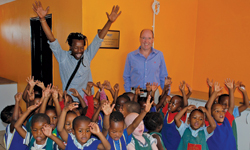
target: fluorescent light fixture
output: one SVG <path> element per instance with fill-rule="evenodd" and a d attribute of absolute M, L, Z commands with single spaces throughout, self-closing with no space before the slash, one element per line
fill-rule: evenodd
<path fill-rule="evenodd" d="M 0 0 L 0 5 L 1 5 L 11 2 L 16 0 Z"/>

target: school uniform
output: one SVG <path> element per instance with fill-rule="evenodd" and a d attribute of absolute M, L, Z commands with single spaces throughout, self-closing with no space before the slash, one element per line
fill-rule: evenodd
<path fill-rule="evenodd" d="M 75 136 L 75 134 L 74 136 L 71 132 L 69 135 L 68 133 L 68 137 L 67 144 L 65 150 L 84 150 L 82 149 L 87 150 L 96 150 L 98 146 L 101 142 L 101 141 L 96 138 L 92 137 L 84 144 L 82 145 L 78 142 Z"/>
<path fill-rule="evenodd" d="M 130 144 L 134 146 L 135 148 L 135 150 L 152 150 L 152 146 L 151 145 L 155 143 L 156 144 L 157 144 L 157 140 L 156 139 L 152 137 L 153 136 L 147 133 L 143 133 L 142 135 L 145 140 L 145 143 L 143 143 L 138 140 L 132 135 L 132 138 Z"/>
<path fill-rule="evenodd" d="M 102 132 L 103 126 L 103 122 L 104 116 L 103 112 L 100 112 L 98 118 L 98 123 L 97 123 L 101 132 Z"/>
<path fill-rule="evenodd" d="M 109 142 L 111 146 L 111 150 L 124 150 L 128 149 L 126 147 L 131 141 L 132 135 L 133 134 L 129 135 L 128 136 L 127 129 L 128 128 L 124 129 L 123 134 L 120 139 L 116 141 L 112 139 L 109 135 L 108 133 L 106 137 L 106 138 Z"/>
<path fill-rule="evenodd" d="M 23 139 L 20 135 L 16 130 L 15 128 L 12 134 L 10 131 L 10 124 L 8 124 L 6 128 L 6 131 L 4 135 L 4 143 L 6 150 L 18 150 L 16 149 L 24 150 L 28 150 L 28 146 L 23 144 Z M 23 129 L 26 130 L 24 126 L 23 125 Z"/>
<path fill-rule="evenodd" d="M 162 145 L 164 149 L 165 150 L 166 150 L 166 149 L 162 140 L 162 136 L 161 133 L 157 132 L 151 132 L 148 134 L 152 135 L 156 134 L 157 135 L 161 138 L 160 139 Z"/>

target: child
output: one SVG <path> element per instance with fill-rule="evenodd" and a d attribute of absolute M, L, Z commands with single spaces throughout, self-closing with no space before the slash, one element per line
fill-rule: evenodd
<path fill-rule="evenodd" d="M 15 125 L 15 127 L 18 132 L 24 140 L 24 143 L 31 149 L 38 150 L 55 150 L 59 148 L 55 145 L 57 144 L 59 147 L 60 148 L 64 149 L 65 147 L 62 141 L 57 137 L 50 133 L 52 129 L 49 129 L 47 125 L 50 124 L 50 120 L 48 116 L 45 114 L 39 114 L 41 113 L 36 114 L 32 117 L 31 124 L 31 133 L 26 131 L 22 128 L 22 125 L 26 117 L 42 103 L 40 101 L 40 103 L 30 106 L 27 110 L 17 121 Z"/>
<path fill-rule="evenodd" d="M 229 91 L 229 98 L 230 96 L 229 103 L 229 107 L 227 112 L 226 113 L 221 104 L 213 104 L 216 97 L 219 92 L 222 88 L 220 86 L 216 81 L 214 84 L 214 91 L 208 101 L 206 105 L 208 111 L 212 116 L 216 122 L 217 125 L 213 135 L 207 141 L 207 142 L 209 149 L 215 149 L 226 150 L 231 149 L 236 150 L 236 142 L 233 134 L 232 127 L 232 123 L 234 119 L 233 115 L 232 115 L 234 107 L 234 102 L 233 87 L 233 83 L 234 82 L 229 79 L 225 80 L 225 84 Z M 208 122 L 206 122 L 206 125 L 208 125 Z"/>
<path fill-rule="evenodd" d="M 168 105 L 166 105 L 163 109 L 163 113 L 167 112 L 166 116 L 165 114 L 162 130 L 161 132 L 162 136 L 162 139 L 167 150 L 176 150 L 178 147 L 181 138 L 176 128 L 176 125 L 174 121 L 174 118 L 182 108 L 187 106 L 188 104 L 188 103 L 185 92 L 185 81 L 184 81 L 182 82 L 181 82 L 179 87 L 182 93 L 183 97 L 176 95 L 172 97 Z M 185 115 L 182 116 L 182 121 L 185 122 L 186 120 L 186 112 Z"/>
<path fill-rule="evenodd" d="M 151 112 L 147 114 L 144 119 L 145 126 L 148 130 L 148 133 L 154 137 L 156 140 L 157 138 L 157 148 L 160 150 L 166 150 L 166 149 L 163 142 L 161 137 L 162 137 L 161 133 L 160 132 L 162 128 L 163 124 L 163 119 L 160 113 L 158 112 Z"/>
<path fill-rule="evenodd" d="M 112 111 L 114 107 L 114 103 L 112 107 L 113 108 L 111 108 L 109 103 L 104 104 L 103 109 L 104 115 L 105 113 L 104 119 L 103 134 L 104 134 L 111 145 L 111 149 L 113 150 L 120 149 L 126 149 L 126 145 L 130 143 L 131 139 L 131 135 L 134 130 L 135 130 L 142 120 L 146 114 L 150 109 L 151 106 L 153 102 L 151 104 L 150 101 L 150 96 L 149 96 L 144 110 L 141 113 L 125 130 L 124 127 L 124 119 L 123 115 L 119 112 L 118 111 L 112 112 Z"/>
<path fill-rule="evenodd" d="M 179 133 L 180 133 L 181 139 L 180 143 L 178 147 L 178 150 L 190 149 L 201 150 L 208 150 L 208 147 L 206 142 L 209 137 L 212 136 L 213 132 L 216 128 L 216 124 L 214 120 L 205 108 L 200 106 L 198 109 L 194 109 L 197 108 L 193 105 L 190 105 L 181 110 L 175 117 L 175 119 L 176 127 Z M 189 125 L 184 123 L 181 119 L 181 117 L 189 110 L 193 110 L 190 114 L 188 119 Z M 205 113 L 210 125 L 211 126 L 204 127 L 205 119 L 205 117 L 204 113 Z"/>
<path fill-rule="evenodd" d="M 133 112 L 136 113 L 140 114 L 141 112 L 141 108 L 139 103 L 132 101 L 128 101 L 124 103 L 122 109 L 120 109 L 120 111 L 123 115 L 125 119 L 128 114 Z"/>
<path fill-rule="evenodd" d="M 66 150 L 69 149 L 77 150 L 78 149 L 110 149 L 110 145 L 103 135 L 100 131 L 97 124 L 93 123 L 88 117 L 84 116 L 80 116 L 76 117 L 73 121 L 73 132 L 71 133 L 67 133 L 67 132 L 63 127 L 64 122 L 65 124 L 65 118 L 66 112 L 73 109 L 78 107 L 78 103 L 74 102 L 68 106 L 64 107 L 64 108 L 59 119 L 58 127 L 58 131 L 60 135 L 65 142 L 67 142 Z M 96 138 L 91 138 L 91 133 L 95 134 L 101 140 L 97 140 Z"/>
<path fill-rule="evenodd" d="M 15 131 L 14 125 L 18 118 L 22 115 L 22 111 L 19 105 L 22 95 L 22 93 L 17 93 L 15 96 L 15 100 L 16 104 L 14 105 L 8 106 L 3 109 L 1 113 L 1 118 L 3 122 L 8 124 L 6 128 L 6 131 L 4 137 L 4 144 L 6 149 L 9 150 L 23 149 L 24 150 L 28 149 L 28 147 L 22 143 L 22 138 L 19 133 Z M 25 130 L 24 126 L 23 127 Z"/>
<path fill-rule="evenodd" d="M 123 105 L 125 102 L 130 101 L 130 98 L 126 95 L 122 94 L 124 95 L 120 95 L 117 99 L 115 103 L 115 107 L 116 111 L 120 111 L 122 109 Z"/>
<path fill-rule="evenodd" d="M 151 136 L 151 135 L 147 133 L 143 133 L 144 129 L 144 124 L 142 120 L 133 132 L 131 142 L 127 145 L 127 149 L 129 150 L 133 150 L 148 149 L 158 150 L 158 149 L 156 145 L 157 144 L 157 140 Z M 125 122 L 126 126 L 127 126 L 131 125 L 134 120 L 140 115 L 136 113 L 131 113 L 125 118 Z"/>

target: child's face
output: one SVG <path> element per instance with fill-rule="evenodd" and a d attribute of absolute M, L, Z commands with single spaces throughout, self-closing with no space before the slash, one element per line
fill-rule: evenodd
<path fill-rule="evenodd" d="M 68 113 L 66 116 L 64 127 L 67 132 L 68 133 L 72 133 L 73 131 L 73 120 L 78 116 L 76 114 L 72 113 Z"/>
<path fill-rule="evenodd" d="M 99 100 L 95 98 L 93 98 L 94 108 L 98 109 L 99 107 Z"/>
<path fill-rule="evenodd" d="M 225 116 L 225 112 L 221 104 L 215 104 L 212 106 L 212 111 L 211 109 L 212 112 L 212 114 L 213 118 L 217 121 L 215 122 L 222 123 L 223 123 Z"/>
<path fill-rule="evenodd" d="M 225 111 L 227 111 L 229 107 L 229 97 L 228 96 L 224 96 L 220 101 L 220 103 Z"/>
<path fill-rule="evenodd" d="M 190 125 L 193 130 L 196 130 L 203 126 L 204 122 L 204 114 L 197 110 L 193 111 L 195 112 L 192 112 L 191 116 L 189 117 Z"/>
<path fill-rule="evenodd" d="M 182 100 L 181 98 L 177 96 L 173 96 L 170 101 L 168 107 L 168 111 L 174 113 L 172 112 L 176 112 L 180 111 L 181 107 L 180 108 Z"/>
<path fill-rule="evenodd" d="M 127 109 L 127 105 L 123 105 L 123 106 L 120 112 L 123 114 L 124 118 L 128 115 Z"/>
<path fill-rule="evenodd" d="M 116 141 L 120 139 L 123 134 L 124 126 L 124 121 L 121 121 L 117 122 L 111 121 L 109 131 L 109 135 L 112 139 Z"/>
<path fill-rule="evenodd" d="M 47 122 L 43 121 L 45 122 L 35 122 L 31 128 L 31 132 L 33 136 L 36 141 L 37 144 L 39 145 L 43 145 L 45 142 L 47 137 L 44 135 L 42 131 L 43 127 Z"/>
<path fill-rule="evenodd" d="M 123 106 L 124 103 L 128 101 L 128 100 L 122 97 L 121 96 L 118 100 L 117 98 L 117 103 L 116 107 L 117 111 L 121 111 L 120 110 Z"/>
<path fill-rule="evenodd" d="M 57 114 L 56 114 L 55 110 L 46 110 L 45 114 L 46 112 L 46 115 L 48 115 L 50 119 L 50 124 L 53 130 L 56 128 L 58 120 Z"/>
<path fill-rule="evenodd" d="M 139 136 L 143 136 L 142 135 L 144 131 L 144 123 L 142 120 L 139 125 L 137 127 L 133 132 L 133 135 Z"/>
<path fill-rule="evenodd" d="M 86 143 L 90 138 L 91 137 L 90 126 L 89 128 L 90 121 L 88 121 L 78 120 L 75 125 L 74 130 L 74 135 L 75 135 L 78 142 L 82 145 Z"/>

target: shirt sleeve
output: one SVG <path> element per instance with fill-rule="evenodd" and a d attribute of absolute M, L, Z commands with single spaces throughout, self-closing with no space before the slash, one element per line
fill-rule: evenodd
<path fill-rule="evenodd" d="M 181 125 L 178 129 L 177 125 L 176 128 L 180 135 L 182 137 L 186 129 L 187 127 L 188 129 L 188 125 L 184 123 L 183 122 L 181 119 Z"/>
<path fill-rule="evenodd" d="M 233 115 L 235 119 L 236 118 L 242 115 L 240 113 L 238 107 L 235 107 L 233 111 Z"/>
<path fill-rule="evenodd" d="M 127 127 L 126 130 L 125 128 L 123 134 L 126 140 L 126 144 L 129 144 L 130 143 L 132 138 L 132 134 L 128 135 L 127 131 Z"/>
<path fill-rule="evenodd" d="M 99 92 L 100 94 L 100 101 L 105 100 L 107 100 L 106 94 L 104 90 L 103 90 Z"/>
<path fill-rule="evenodd" d="M 157 139 L 152 136 L 152 135 L 145 133 L 143 134 L 147 136 L 146 137 L 150 140 L 150 144 L 151 146 L 154 142 L 157 146 Z"/>
<path fill-rule="evenodd" d="M 123 75 L 124 83 L 124 88 L 126 92 L 130 92 L 131 90 L 131 77 L 130 73 L 131 71 L 131 67 L 129 61 L 129 53 L 128 56 L 127 55 L 125 66 Z"/>
<path fill-rule="evenodd" d="M 50 48 L 55 56 L 57 60 L 59 63 L 64 61 L 66 58 L 67 53 L 70 53 L 67 51 L 62 50 L 62 49 L 57 39 L 56 40 L 52 42 L 48 41 L 48 43 L 50 47 Z"/>
<path fill-rule="evenodd" d="M 100 39 L 98 35 L 99 34 L 97 34 L 90 45 L 89 45 L 84 53 L 84 55 L 85 53 L 88 58 L 90 59 L 87 60 L 91 61 L 94 57 L 99 49 L 103 40 L 104 39 Z"/>
<path fill-rule="evenodd" d="M 89 96 L 86 96 L 86 97 L 88 101 L 88 107 L 87 112 L 85 116 L 89 117 L 91 119 L 94 113 L 94 108 L 93 99 L 93 95 Z"/>
<path fill-rule="evenodd" d="M 27 132 L 25 138 L 24 140 L 23 138 L 23 144 L 28 146 L 30 142 L 31 138 L 31 133 L 29 132 Z"/>
<path fill-rule="evenodd" d="M 204 128 L 204 129 L 206 140 L 213 135 L 214 131 L 213 132 L 209 134 L 207 131 L 207 127 Z"/>

